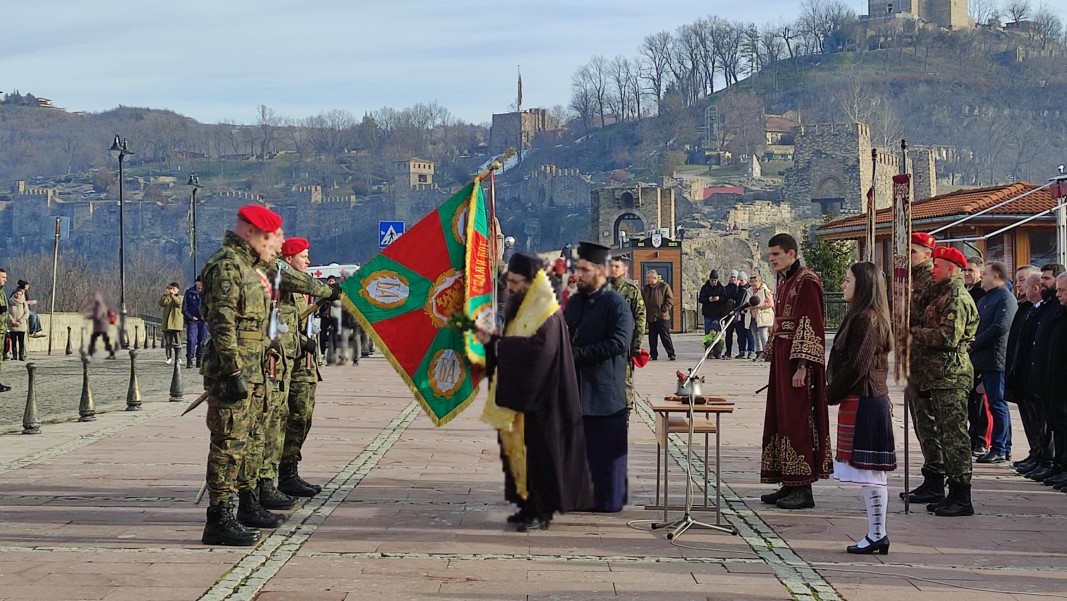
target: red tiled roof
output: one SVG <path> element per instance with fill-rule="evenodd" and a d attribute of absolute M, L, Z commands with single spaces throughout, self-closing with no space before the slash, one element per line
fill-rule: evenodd
<path fill-rule="evenodd" d="M 765 129 L 767 132 L 784 133 L 788 133 L 800 125 L 797 122 L 782 116 L 776 115 L 764 115 L 764 121 Z"/>
<path fill-rule="evenodd" d="M 723 194 L 744 195 L 745 191 L 743 187 L 733 186 L 714 186 L 712 187 L 705 187 L 704 194 L 704 200 L 709 199 L 712 195 Z"/>
<path fill-rule="evenodd" d="M 960 217 L 977 212 L 1039 187 L 1025 182 L 1017 182 L 1013 184 L 974 189 L 966 189 L 933 197 L 912 204 L 912 217 L 913 221 L 946 217 Z M 1011 202 L 985 213 L 987 215 L 1030 215 L 1053 208 L 1057 203 L 1050 191 L 1046 188 L 1017 201 Z M 866 222 L 866 214 L 858 214 L 835 220 L 820 227 L 820 231 L 835 230 L 863 226 Z M 891 208 L 877 210 L 875 220 L 877 224 L 890 224 L 893 216 Z"/>

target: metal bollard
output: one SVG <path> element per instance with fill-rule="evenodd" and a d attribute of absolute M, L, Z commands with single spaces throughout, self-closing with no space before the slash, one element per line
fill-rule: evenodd
<path fill-rule="evenodd" d="M 89 384 L 88 368 L 90 361 L 88 354 L 84 350 L 81 354 L 81 359 L 83 367 L 83 379 L 81 395 L 79 407 L 79 422 L 87 422 L 96 420 L 95 411 L 95 406 Z"/>
<path fill-rule="evenodd" d="M 28 374 L 28 390 L 26 404 L 23 419 L 23 429 L 22 434 L 41 434 L 40 423 L 38 416 L 37 404 L 35 390 L 35 371 L 37 367 L 35 363 L 28 363 L 26 367 Z"/>
<path fill-rule="evenodd" d="M 149 348 L 148 343 L 148 326 L 146 325 L 142 347 L 142 348 L 146 350 Z"/>
<path fill-rule="evenodd" d="M 133 347 L 135 350 L 140 348 L 140 343 L 139 326 L 135 325 L 134 330 L 135 328 Z"/>
<path fill-rule="evenodd" d="M 182 402 L 184 393 L 181 375 L 181 362 L 179 358 L 179 354 L 181 347 L 180 343 L 176 343 L 172 346 L 175 358 L 170 391 L 169 402 Z"/>
<path fill-rule="evenodd" d="M 157 330 L 156 326 L 153 325 L 152 330 L 152 349 L 156 349 L 157 347 Z"/>
<path fill-rule="evenodd" d="M 137 380 L 136 361 L 137 351 L 132 349 L 129 351 L 131 363 L 131 370 L 129 384 L 126 401 L 127 404 L 126 411 L 137 411 L 141 410 L 141 397 Z"/>
<path fill-rule="evenodd" d="M 69 355 L 73 354 L 71 334 L 72 330 L 72 326 L 67 326 L 67 339 L 65 349 L 65 355 Z"/>

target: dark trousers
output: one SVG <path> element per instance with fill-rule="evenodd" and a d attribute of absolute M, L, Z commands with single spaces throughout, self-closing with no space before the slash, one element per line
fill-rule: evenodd
<path fill-rule="evenodd" d="M 180 345 L 180 330 L 165 330 L 163 332 L 163 345 L 165 349 L 167 358 L 170 359 L 172 354 L 173 347 Z M 177 357 L 177 350 L 174 350 L 175 357 Z"/>
<path fill-rule="evenodd" d="M 203 346 L 208 341 L 208 333 L 207 324 L 201 320 L 201 321 L 190 322 L 186 324 L 186 339 L 187 345 L 186 352 L 187 358 L 191 359 L 195 356 L 198 359 L 202 357 Z"/>
<path fill-rule="evenodd" d="M 977 385 L 983 381 L 985 372 L 979 372 L 980 374 L 975 386 L 968 395 L 968 432 L 970 437 L 972 449 L 984 448 L 991 449 L 992 419 L 989 403 L 985 395 L 977 392 Z M 1003 373 L 1000 378 L 1003 379 Z"/>
<path fill-rule="evenodd" d="M 1054 401 L 1048 405 L 1053 418 L 1051 426 L 1053 433 L 1052 437 L 1054 446 L 1054 462 L 1062 468 L 1067 468 L 1067 404 L 1061 401 Z"/>
<path fill-rule="evenodd" d="M 1038 461 L 1051 461 L 1052 455 L 1050 426 L 1046 423 L 1041 401 L 1037 396 L 1017 393 L 1015 398 L 1019 399 L 1018 409 L 1029 447 L 1029 457 Z"/>
<path fill-rule="evenodd" d="M 754 351 L 754 338 L 750 329 L 739 319 L 734 322 L 731 326 L 731 330 L 736 333 L 739 353 L 741 355 Z"/>
<path fill-rule="evenodd" d="M 26 332 L 18 331 L 12 331 L 7 334 L 11 339 L 11 356 L 13 360 L 24 360 L 26 351 L 25 346 L 25 340 Z"/>
<path fill-rule="evenodd" d="M 105 348 L 110 354 L 115 354 L 107 332 L 95 332 L 91 335 L 88 352 L 91 355 L 95 353 L 96 342 L 99 337 L 102 337 L 104 342 Z"/>
<path fill-rule="evenodd" d="M 732 355 L 735 334 L 737 331 L 735 327 L 736 326 L 736 322 L 729 327 L 728 327 L 724 334 L 725 334 L 726 353 L 728 356 Z"/>
<path fill-rule="evenodd" d="M 654 359 L 658 358 L 658 345 L 659 339 L 662 339 L 663 345 L 669 357 L 673 359 L 676 356 L 675 351 L 670 333 L 670 322 L 662 320 L 648 323 L 648 334 L 650 349 L 650 358 Z"/>

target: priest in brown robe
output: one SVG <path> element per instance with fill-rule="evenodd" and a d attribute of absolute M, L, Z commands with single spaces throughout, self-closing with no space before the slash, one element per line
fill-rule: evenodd
<path fill-rule="evenodd" d="M 510 296 L 505 306 L 504 335 L 491 337 L 482 332 L 478 338 L 488 341 L 489 363 L 492 370 L 490 392 L 483 419 L 499 429 L 505 469 L 507 496 L 521 507 L 512 521 L 519 521 L 519 531 L 527 532 L 547 529 L 555 513 L 585 509 L 593 505 L 593 488 L 587 459 L 581 401 L 568 330 L 555 295 L 538 257 L 517 253 L 509 261 L 505 278 Z"/>
<path fill-rule="evenodd" d="M 824 306 L 823 285 L 816 273 L 800 264 L 796 239 L 781 232 L 770 239 L 768 261 L 779 275 L 776 296 L 776 314 L 767 351 L 771 363 L 764 425 L 761 467 L 761 483 L 781 483 L 781 490 L 761 496 L 763 502 L 784 509 L 798 509 L 815 507 L 810 484 L 833 474 L 828 411 L 826 400 Z"/>

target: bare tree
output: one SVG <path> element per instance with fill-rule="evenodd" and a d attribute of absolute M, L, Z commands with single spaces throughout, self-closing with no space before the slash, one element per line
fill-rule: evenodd
<path fill-rule="evenodd" d="M 758 155 L 765 145 L 766 137 L 764 122 L 764 107 L 761 99 L 753 93 L 728 90 L 719 97 L 716 103 L 722 122 L 722 147 L 730 150 L 736 154 L 747 155 Z"/>
<path fill-rule="evenodd" d="M 578 69 L 572 77 L 572 96 L 570 107 L 575 113 L 582 124 L 583 132 L 588 131 L 592 126 L 592 120 L 596 116 L 597 100 L 591 81 L 592 75 L 587 65 Z"/>
<path fill-rule="evenodd" d="M 645 37 L 639 51 L 640 55 L 646 59 L 646 69 L 642 71 L 644 78 L 648 80 L 650 89 L 657 104 L 662 100 L 670 59 L 670 49 L 672 45 L 672 37 L 669 31 L 662 31 Z"/>
<path fill-rule="evenodd" d="M 629 81 L 632 71 L 632 67 L 629 59 L 621 55 L 616 55 L 609 64 L 609 76 L 611 84 L 613 88 L 613 94 L 617 99 L 617 107 L 616 116 L 617 120 L 622 121 L 626 120 L 630 109 L 630 90 Z"/>
<path fill-rule="evenodd" d="M 969 15 L 977 24 L 988 24 L 991 19 L 998 13 L 997 8 L 998 0 L 970 0 L 969 5 Z"/>
<path fill-rule="evenodd" d="M 605 107 L 607 103 L 608 89 L 608 62 L 603 56 L 598 54 L 593 56 L 588 65 L 588 83 L 595 99 L 597 109 L 600 119 L 601 127 L 606 127 L 606 114 Z"/>
<path fill-rule="evenodd" d="M 1038 32 L 1041 42 L 1042 48 L 1046 48 L 1050 44 L 1055 44 L 1064 36 L 1064 28 L 1063 23 L 1055 11 L 1048 4 L 1043 3 L 1034 14 L 1032 20 L 1038 25 Z"/>
<path fill-rule="evenodd" d="M 275 133 L 278 126 L 282 123 L 282 119 L 274 110 L 264 105 L 257 106 L 257 126 L 259 130 L 259 137 L 260 157 L 265 158 L 270 151 L 275 139 Z"/>
<path fill-rule="evenodd" d="M 316 152 L 332 156 L 337 156 L 341 154 L 350 146 L 354 137 L 355 119 L 353 115 L 344 109 L 332 109 L 307 118 L 303 123 L 310 147 Z"/>
<path fill-rule="evenodd" d="M 1012 21 L 1016 23 L 1027 19 L 1032 10 L 1030 0 L 1007 0 L 1006 9 Z"/>

